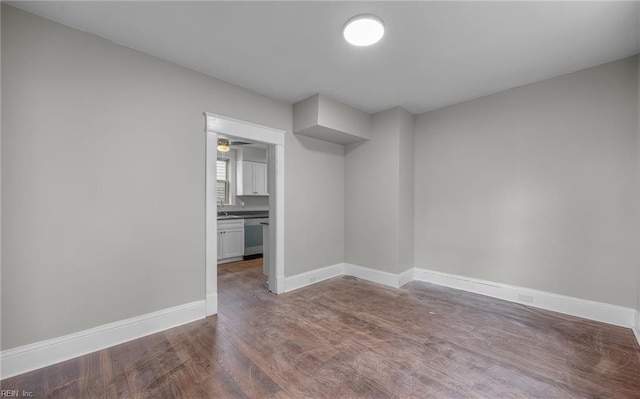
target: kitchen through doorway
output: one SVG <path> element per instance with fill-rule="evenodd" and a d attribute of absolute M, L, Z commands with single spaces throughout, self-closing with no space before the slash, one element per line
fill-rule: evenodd
<path fill-rule="evenodd" d="M 217 288 L 218 263 L 227 264 L 237 261 L 250 261 L 252 256 L 257 256 L 262 252 L 263 272 L 267 277 L 267 289 L 276 294 L 284 292 L 284 131 L 206 112 L 206 228 L 205 283 L 207 315 L 216 314 L 218 305 Z"/>
<path fill-rule="evenodd" d="M 218 272 L 224 271 L 231 278 L 249 268 L 262 268 L 263 282 L 267 287 L 268 263 L 264 261 L 265 257 L 269 222 L 269 186 L 268 171 L 269 161 L 267 145 L 233 138 L 219 133 L 217 149 L 216 163 L 217 236 L 218 248 L 217 252 Z M 260 276 L 256 272 L 253 276 Z M 255 284 L 262 284 L 259 280 Z"/>

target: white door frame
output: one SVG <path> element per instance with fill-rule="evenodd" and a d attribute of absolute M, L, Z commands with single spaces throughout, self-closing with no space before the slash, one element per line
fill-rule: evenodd
<path fill-rule="evenodd" d="M 216 179 L 217 139 L 220 134 L 267 145 L 269 161 L 268 169 L 269 209 L 270 218 L 268 259 L 269 269 L 269 290 L 277 294 L 284 293 L 284 153 L 285 135 L 284 131 L 236 119 L 210 113 L 205 113 L 206 123 L 206 190 L 205 213 L 206 217 L 205 238 L 206 247 L 205 260 L 205 272 L 206 316 L 216 314 L 218 306 L 217 291 L 217 216 Z"/>

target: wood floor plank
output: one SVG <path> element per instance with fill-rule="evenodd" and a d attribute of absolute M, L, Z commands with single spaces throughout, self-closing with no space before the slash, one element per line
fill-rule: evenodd
<path fill-rule="evenodd" d="M 458 398 L 640 398 L 640 348 L 631 330 L 420 282 L 412 282 L 397 290 L 354 278 L 337 277 L 278 297 L 265 290 L 260 259 L 219 265 L 219 313 L 215 316 L 2 381 L 2 388 L 32 391 L 35 397 L 60 398 Z"/>

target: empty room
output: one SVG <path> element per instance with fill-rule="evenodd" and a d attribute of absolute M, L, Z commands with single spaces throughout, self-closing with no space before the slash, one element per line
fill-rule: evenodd
<path fill-rule="evenodd" d="M 1 1 L 0 397 L 84 398 L 640 398 L 640 1 L 391 1 L 387 2 L 307 1 Z"/>

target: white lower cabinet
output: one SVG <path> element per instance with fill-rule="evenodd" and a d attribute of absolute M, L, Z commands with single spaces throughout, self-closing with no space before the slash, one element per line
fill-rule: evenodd
<path fill-rule="evenodd" d="M 244 256 L 244 222 L 243 218 L 238 220 L 218 220 L 218 230 L 217 234 L 218 246 L 218 262 L 223 264 L 225 259 L 238 258 Z"/>

